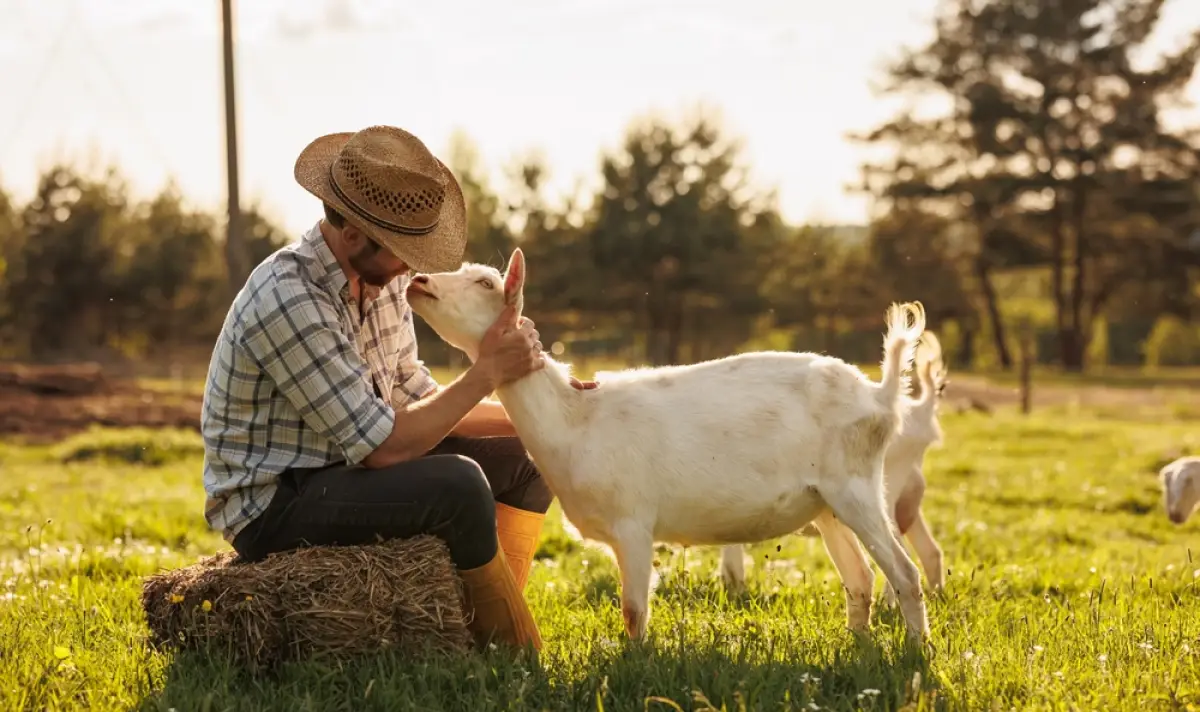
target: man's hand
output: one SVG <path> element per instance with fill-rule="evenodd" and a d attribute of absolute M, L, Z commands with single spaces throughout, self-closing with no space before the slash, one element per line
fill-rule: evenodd
<path fill-rule="evenodd" d="M 588 390 L 598 388 L 598 383 L 594 381 L 588 381 L 584 382 L 574 377 L 570 377 L 570 382 L 572 386 L 578 390 Z"/>
<path fill-rule="evenodd" d="M 486 376 L 493 388 L 500 387 L 545 367 L 539 335 L 531 320 L 522 318 L 518 324 L 514 307 L 509 305 L 485 334 L 481 342 L 478 358 L 472 368 L 477 369 Z"/>

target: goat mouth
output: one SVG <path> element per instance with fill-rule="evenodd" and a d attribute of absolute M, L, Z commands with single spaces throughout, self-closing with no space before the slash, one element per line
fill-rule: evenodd
<path fill-rule="evenodd" d="M 414 282 L 407 287 L 406 293 L 408 297 L 420 296 L 435 300 L 437 299 L 436 295 L 429 291 L 418 283 Z"/>

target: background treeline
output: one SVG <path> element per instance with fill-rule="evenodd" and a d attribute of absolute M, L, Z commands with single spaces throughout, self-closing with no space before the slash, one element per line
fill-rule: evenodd
<path fill-rule="evenodd" d="M 1200 143 L 1196 131 L 1166 127 L 1163 114 L 1179 102 L 1200 58 L 1200 35 L 1167 56 L 1145 61 L 1143 47 L 1158 21 L 1163 0 L 951 0 L 942 4 L 934 42 L 899 54 L 886 74 L 882 91 L 913 100 L 893 120 L 856 140 L 892 149 L 887 161 L 864 166 L 860 189 L 872 195 L 873 221 L 864 227 L 784 224 L 771 194 L 757 189 L 736 143 L 711 117 L 647 118 L 630 124 L 620 149 L 602 156 L 600 189 L 553 205 L 543 190 L 548 167 L 534 155 L 509 167 L 506 185 L 491 186 L 466 136 L 455 140 L 449 159 L 468 195 L 471 237 L 467 258 L 501 266 L 514 244 L 524 247 L 530 262 L 529 305 L 546 344 L 561 341 L 568 357 L 663 363 L 689 362 L 753 347 L 823 350 L 864 362 L 878 361 L 883 310 L 892 299 L 922 299 L 957 368 L 1011 368 L 1022 328 L 1033 329 L 1039 361 L 1078 371 L 1092 364 L 1200 364 Z M 46 361 L 126 358 L 163 367 L 178 363 L 202 369 L 231 297 L 251 266 L 293 239 L 253 206 L 244 216 L 242 244 L 224 245 L 224 216 L 193 209 L 172 185 L 146 201 L 131 196 L 117 169 L 95 173 L 57 164 L 41 175 L 34 198 L 19 205 L 0 189 L 0 357 Z M 422 326 L 424 358 L 435 365 L 456 357 Z"/>

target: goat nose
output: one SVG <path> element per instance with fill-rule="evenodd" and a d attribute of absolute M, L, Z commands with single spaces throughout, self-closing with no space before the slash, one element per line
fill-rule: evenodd
<path fill-rule="evenodd" d="M 412 279 L 413 282 L 423 284 L 427 284 L 429 281 L 429 277 L 425 275 L 415 275 Z"/>

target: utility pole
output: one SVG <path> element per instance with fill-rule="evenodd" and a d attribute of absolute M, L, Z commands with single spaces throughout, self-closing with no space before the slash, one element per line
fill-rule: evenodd
<path fill-rule="evenodd" d="M 239 291 L 246 277 L 245 266 L 246 259 L 239 199 L 239 179 L 237 141 L 237 120 L 235 98 L 233 22 L 232 0 L 222 0 L 222 23 L 226 157 L 228 218 L 225 250 L 230 293 L 231 299 Z"/>

